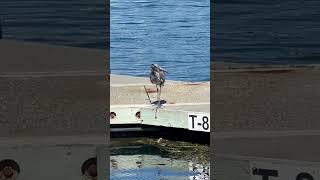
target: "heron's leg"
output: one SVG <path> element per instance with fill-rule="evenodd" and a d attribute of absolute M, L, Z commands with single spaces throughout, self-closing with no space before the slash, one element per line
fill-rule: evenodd
<path fill-rule="evenodd" d="M 158 107 L 162 106 L 161 105 L 161 85 L 160 85 L 159 98 L 158 103 Z"/>
<path fill-rule="evenodd" d="M 157 85 L 156 84 L 157 94 L 157 101 L 158 99 L 158 94 L 159 90 Z M 154 103 L 151 104 L 154 106 L 156 106 L 156 104 Z"/>
<path fill-rule="evenodd" d="M 157 100 L 158 102 L 157 102 L 159 106 L 159 91 L 157 84 L 156 87 L 157 85 Z"/>
<path fill-rule="evenodd" d="M 159 90 L 157 85 L 156 84 L 157 94 L 157 99 L 159 103 Z M 157 114 L 158 106 L 156 106 L 155 109 L 155 119 L 157 119 Z"/>
<path fill-rule="evenodd" d="M 158 107 L 156 107 L 155 110 L 155 119 L 157 119 L 157 113 Z"/>

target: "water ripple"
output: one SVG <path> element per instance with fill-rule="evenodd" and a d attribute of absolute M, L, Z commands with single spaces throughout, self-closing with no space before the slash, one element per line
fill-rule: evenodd
<path fill-rule="evenodd" d="M 172 1 L 168 0 L 160 1 L 146 0 L 142 1 L 130 0 L 125 0 L 121 1 L 111 0 L 111 46 L 116 48 L 111 48 L 111 69 L 112 73 L 147 77 L 151 63 L 158 63 L 169 71 L 168 79 L 191 81 L 205 81 L 209 79 L 209 66 L 210 62 L 209 49 L 209 0 L 198 0 Z M 133 41 L 132 37 L 139 39 Z"/>

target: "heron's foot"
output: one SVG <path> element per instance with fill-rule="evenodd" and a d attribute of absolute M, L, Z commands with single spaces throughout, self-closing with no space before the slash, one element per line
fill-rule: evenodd
<path fill-rule="evenodd" d="M 157 108 L 159 109 L 163 109 L 164 106 L 162 104 L 158 104 Z"/>
<path fill-rule="evenodd" d="M 152 104 L 152 109 L 156 111 L 158 109 L 158 105 L 156 104 Z"/>
<path fill-rule="evenodd" d="M 153 110 L 157 110 L 159 108 L 157 104 L 152 104 L 152 108 Z"/>
<path fill-rule="evenodd" d="M 155 107 L 154 105 L 152 109 L 155 111 L 159 110 L 157 109 L 162 109 L 162 107 L 157 105 L 155 105 Z"/>

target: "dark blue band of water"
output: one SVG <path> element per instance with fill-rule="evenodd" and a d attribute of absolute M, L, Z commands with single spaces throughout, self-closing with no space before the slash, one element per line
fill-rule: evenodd
<path fill-rule="evenodd" d="M 79 47 L 106 49 L 107 45 L 107 32 L 108 28 L 107 21 L 107 1 L 101 0 L 96 1 L 84 0 L 67 0 L 69 1 L 59 0 L 33 1 L 22 0 L 4 0 L 0 2 L 0 20 L 2 18 L 3 38 L 38 42 Z"/>
<path fill-rule="evenodd" d="M 161 1 L 151 0 L 111 0 L 111 67 L 112 73 L 148 77 L 150 63 L 157 63 L 164 67 L 169 71 L 167 79 L 190 81 L 205 81 L 209 80 L 209 66 L 210 62 L 209 49 L 210 4 L 209 0 L 183 0 L 177 1 L 165 0 Z M 60 0 L 34 1 L 22 0 L 6 0 L 0 2 L 0 16 L 3 20 L 3 36 L 7 39 L 13 39 L 71 46 L 105 49 L 107 43 L 107 2 L 102 0 L 93 1 L 85 0 L 72 0 L 68 1 Z"/>
<path fill-rule="evenodd" d="M 320 5 L 320 1 L 314 0 L 283 0 L 267 1 L 245 0 L 225 0 L 223 1 L 216 1 L 215 8 L 215 29 L 216 37 L 215 41 L 216 47 L 213 54 L 214 60 L 221 61 L 244 63 L 282 64 L 297 63 L 320 63 L 320 38 L 319 34 L 320 30 L 320 13 L 319 9 Z"/>
<path fill-rule="evenodd" d="M 188 81 L 209 81 L 210 49 L 209 39 L 210 35 L 210 0 L 178 0 L 180 1 L 164 0 L 160 1 L 154 0 L 120 0 L 122 1 L 111 0 L 111 67 L 112 73 L 147 77 L 149 76 L 150 64 L 155 63 L 160 64 L 169 72 L 166 78 L 170 79 Z"/>

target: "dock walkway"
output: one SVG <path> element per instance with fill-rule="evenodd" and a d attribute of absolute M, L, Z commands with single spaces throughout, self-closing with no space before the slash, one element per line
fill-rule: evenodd
<path fill-rule="evenodd" d="M 107 59 L 107 51 L 90 49 L 49 45 L 40 43 L 20 42 L 8 40 L 0 40 L 0 145 L 0 161 L 10 159 L 16 162 L 21 169 L 21 173 L 18 179 L 30 180 L 39 179 L 51 180 L 56 179 L 64 179 L 77 180 L 83 177 L 81 168 L 88 159 L 97 158 L 98 179 L 107 179 L 108 173 L 107 148 L 106 144 L 109 135 L 106 120 L 104 115 L 107 108 L 107 93 L 105 63 Z"/>
<path fill-rule="evenodd" d="M 319 65 L 259 65 L 227 64 L 217 64 L 213 70 L 211 76 L 214 77 L 214 91 L 212 103 L 214 118 L 214 128 L 211 133 L 211 143 L 214 144 L 214 151 L 211 152 L 211 156 L 216 165 L 210 169 L 215 169 L 214 175 L 216 179 L 223 180 L 256 180 L 263 179 L 261 173 L 267 173 L 267 171 L 258 171 L 259 169 L 269 170 L 270 175 L 269 179 L 279 180 L 286 179 L 298 179 L 302 176 L 307 179 L 310 179 L 310 175 L 315 179 L 320 179 L 320 157 L 319 155 L 320 147 L 318 142 L 320 137 L 320 125 L 319 121 L 320 113 L 320 70 Z"/>
<path fill-rule="evenodd" d="M 111 112 L 117 116 L 110 118 L 110 125 L 129 124 L 137 124 L 186 129 L 197 131 L 209 132 L 210 118 L 210 82 L 195 82 L 197 83 L 173 81 L 167 80 L 164 87 L 162 89 L 161 97 L 162 107 L 155 112 L 155 108 L 150 102 L 144 86 L 146 87 L 152 103 L 156 102 L 156 96 L 157 94 L 155 86 L 151 84 L 148 78 L 138 77 L 134 77 L 119 75 L 111 75 L 110 96 Z M 198 118 L 202 115 L 207 117 L 206 121 L 209 125 L 205 125 L 205 129 L 198 128 L 190 129 L 190 124 L 192 120 L 187 115 L 193 114 L 200 115 Z M 194 126 L 198 126 L 198 122 L 203 121 L 200 119 L 194 119 Z"/>

